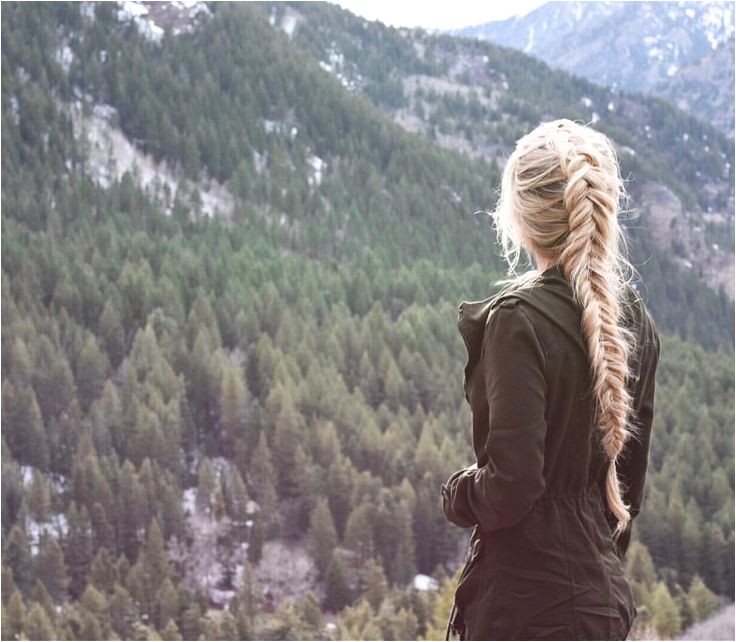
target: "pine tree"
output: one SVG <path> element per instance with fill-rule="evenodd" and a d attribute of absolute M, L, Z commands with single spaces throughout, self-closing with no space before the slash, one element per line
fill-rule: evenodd
<path fill-rule="evenodd" d="M 311 635 L 309 639 L 319 640 L 323 638 L 324 634 L 324 617 L 318 600 L 313 591 L 308 591 L 301 603 L 301 618 L 307 626 Z"/>
<path fill-rule="evenodd" d="M 88 410 L 92 402 L 101 394 L 110 366 L 107 357 L 99 348 L 97 341 L 94 336 L 89 336 L 78 358 L 76 381 L 79 400 L 83 410 Z"/>
<path fill-rule="evenodd" d="M 33 376 L 33 385 L 44 422 L 48 423 L 51 418 L 58 417 L 60 413 L 64 411 L 75 396 L 75 388 L 74 379 L 71 369 L 64 353 L 56 349 L 47 336 L 43 335 L 39 339 Z"/>
<path fill-rule="evenodd" d="M 395 615 L 393 626 L 395 639 L 400 640 L 413 640 L 417 639 L 418 631 L 418 620 L 415 614 L 410 610 L 402 607 Z"/>
<path fill-rule="evenodd" d="M 309 530 L 307 535 L 309 552 L 314 560 L 321 577 L 325 576 L 338 540 L 337 534 L 326 498 L 319 497 L 312 512 Z"/>
<path fill-rule="evenodd" d="M 142 550 L 143 562 L 148 578 L 149 587 L 152 592 L 158 592 L 162 582 L 170 575 L 170 569 L 168 561 L 166 557 L 165 544 L 157 521 L 154 517 L 150 522 L 145 541 Z"/>
<path fill-rule="evenodd" d="M 39 604 L 43 609 L 53 624 L 57 614 L 55 603 L 43 583 L 40 579 L 36 579 L 31 594 L 31 600 Z"/>
<path fill-rule="evenodd" d="M 173 619 L 169 619 L 166 625 L 161 632 L 161 639 L 169 641 L 181 641 L 182 637 L 180 633 L 176 623 Z"/>
<path fill-rule="evenodd" d="M 325 581 L 325 599 L 324 604 L 325 608 L 331 611 L 337 612 L 349 604 L 352 600 L 350 587 L 348 583 L 346 570 L 339 551 L 335 550 L 327 570 Z"/>
<path fill-rule="evenodd" d="M 2 639 L 7 640 L 20 639 L 21 634 L 25 631 L 26 625 L 26 608 L 20 591 L 16 589 L 9 598 L 7 606 L 3 609 L 2 618 Z"/>
<path fill-rule="evenodd" d="M 3 435 L 13 455 L 19 463 L 33 466 L 43 471 L 48 470 L 49 462 L 48 439 L 34 391 L 30 386 L 19 388 L 6 379 L 2 385 L 2 417 Z"/>
<path fill-rule="evenodd" d="M 331 512 L 334 517 L 336 528 L 340 536 L 344 536 L 347 522 L 351 509 L 351 494 L 352 488 L 350 472 L 351 466 L 348 459 L 342 456 L 338 456 L 329 467 L 327 475 L 327 493 L 330 505 Z"/>
<path fill-rule="evenodd" d="M 93 615 L 97 623 L 100 627 L 101 631 L 106 631 L 109 626 L 109 614 L 108 609 L 109 607 L 107 599 L 104 594 L 96 589 L 92 584 L 88 584 L 80 597 L 80 602 L 89 613 Z"/>
<path fill-rule="evenodd" d="M 80 630 L 80 638 L 84 640 L 100 640 L 103 636 L 103 629 L 100 623 L 97 619 L 94 614 L 86 610 L 84 610 L 81 615 Z"/>
<path fill-rule="evenodd" d="M 344 545 L 356 553 L 358 565 L 362 565 L 364 561 L 375 554 L 373 535 L 372 510 L 366 503 L 361 503 L 353 509 L 347 521 L 344 540 Z"/>
<path fill-rule="evenodd" d="M 704 620 L 715 611 L 719 606 L 719 601 L 717 597 L 704 583 L 700 576 L 697 573 L 693 578 L 688 593 L 688 603 L 695 620 L 696 621 Z"/>
<path fill-rule="evenodd" d="M 56 634 L 51 621 L 48 615 L 39 603 L 34 603 L 29 612 L 25 627 L 27 639 L 32 640 L 52 640 L 57 638 Z"/>
<path fill-rule="evenodd" d="M 120 584 L 116 582 L 109 604 L 109 610 L 110 622 L 113 629 L 122 639 L 131 639 L 133 632 L 138 621 L 138 615 L 135 606 L 128 590 Z"/>
<path fill-rule="evenodd" d="M 181 632 L 184 639 L 189 640 L 196 640 L 199 638 L 202 627 L 200 621 L 200 616 L 201 618 L 199 607 L 196 603 L 192 603 L 184 612 L 182 616 L 182 627 Z"/>
<path fill-rule="evenodd" d="M 3 564 L 7 565 L 11 570 L 13 574 L 13 579 L 15 583 L 22 592 L 26 592 L 30 590 L 32 583 L 32 562 L 30 550 L 26 536 L 24 532 L 18 525 L 14 525 L 10 530 L 5 542 L 3 556 Z"/>
<path fill-rule="evenodd" d="M 394 561 L 391 567 L 391 580 L 400 584 L 405 584 L 412 580 L 417 573 L 414 539 L 414 535 L 412 523 L 412 515 L 406 507 L 403 502 L 400 503 L 401 508 L 397 511 L 396 536 L 398 544 L 395 556 Z"/>
<path fill-rule="evenodd" d="M 219 622 L 220 635 L 219 640 L 239 640 L 237 622 L 235 618 L 229 610 L 225 609 L 221 614 Z"/>
<path fill-rule="evenodd" d="M 245 420 L 248 401 L 247 391 L 241 369 L 235 365 L 228 363 L 225 367 L 223 372 L 219 402 L 221 437 L 220 443 L 223 453 L 232 453 L 237 439 L 248 439 Z"/>
<path fill-rule="evenodd" d="M 681 632 L 681 615 L 673 598 L 664 582 L 660 581 L 655 588 L 652 597 L 653 624 L 658 635 L 663 639 L 672 639 Z"/>
<path fill-rule="evenodd" d="M 377 563 L 373 558 L 367 560 L 364 566 L 361 578 L 361 594 L 370 604 L 375 613 L 378 611 L 383 600 L 386 596 L 388 592 L 388 585 L 384 571 L 382 566 Z"/>
<path fill-rule="evenodd" d="M 66 593 L 69 581 L 63 552 L 57 540 L 49 534 L 44 532 L 41 536 L 39 544 L 39 552 L 35 561 L 36 575 L 44 584 L 54 601 L 61 602 L 66 598 Z"/>
<path fill-rule="evenodd" d="M 252 454 L 249 474 L 249 478 L 255 498 L 259 505 L 258 519 L 263 520 L 267 535 L 273 535 L 278 526 L 277 512 L 278 500 L 275 487 L 276 481 L 275 471 L 272 462 L 270 449 L 267 443 L 265 432 L 261 432 L 255 449 Z"/>
<path fill-rule="evenodd" d="M 92 585 L 97 589 L 104 594 L 111 593 L 118 579 L 114 560 L 109 552 L 106 548 L 102 547 L 98 549 L 92 562 L 89 579 Z"/>
<path fill-rule="evenodd" d="M 145 512 L 145 498 L 143 490 L 134 467 L 130 461 L 126 460 L 120 469 L 120 487 L 117 500 L 117 515 L 118 541 L 127 558 L 131 562 L 136 559 L 139 545 L 138 531 L 141 525 L 141 520 Z"/>
<path fill-rule="evenodd" d="M 117 299 L 116 297 L 112 297 L 106 302 L 99 320 L 99 332 L 110 360 L 113 368 L 117 368 L 122 361 L 125 355 L 125 333 Z"/>

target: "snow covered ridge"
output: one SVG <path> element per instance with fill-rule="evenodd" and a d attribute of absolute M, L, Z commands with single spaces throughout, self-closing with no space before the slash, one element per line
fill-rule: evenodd
<path fill-rule="evenodd" d="M 125 0 L 118 3 L 117 19 L 122 22 L 134 22 L 139 32 L 151 41 L 159 42 L 164 33 L 164 27 L 171 26 L 173 36 L 194 31 L 198 18 L 212 15 L 206 2 L 199 0 L 174 0 L 170 2 L 145 2 L 138 0 Z M 86 9 L 86 16 L 91 10 Z"/>

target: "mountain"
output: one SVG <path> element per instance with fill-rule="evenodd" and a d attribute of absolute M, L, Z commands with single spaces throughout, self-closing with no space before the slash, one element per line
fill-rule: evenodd
<path fill-rule="evenodd" d="M 269 8 L 269 21 L 295 44 L 319 59 L 322 66 L 336 76 L 350 92 L 365 95 L 406 130 L 426 137 L 442 146 L 502 167 L 517 138 L 542 120 L 565 116 L 594 124 L 610 136 L 618 148 L 624 174 L 634 177 L 627 186 L 632 196 L 632 228 L 653 232 L 644 246 L 642 258 L 655 248 L 717 292 L 721 287 L 733 301 L 734 281 L 734 257 L 733 146 L 730 140 L 714 128 L 652 96 L 610 89 L 557 70 L 529 56 L 479 40 L 428 34 L 422 30 L 394 29 L 377 22 L 364 21 L 335 6 L 323 3 L 276 3 Z"/>
<path fill-rule="evenodd" d="M 518 134 L 548 113 L 535 107 L 534 90 L 552 112 L 575 116 L 614 99 L 627 110 L 602 112 L 598 124 L 635 153 L 622 155 L 629 180 L 649 190 L 662 226 L 677 202 L 699 217 L 729 201 L 729 150 L 722 135 L 659 99 L 607 91 L 492 44 L 385 28 L 323 3 L 53 3 L 2 4 L 2 449 L 2 637 L 9 639 L 440 639 L 468 536 L 445 521 L 438 506 L 440 483 L 471 460 L 469 410 L 462 390 L 463 343 L 456 329 L 458 301 L 487 296 L 503 269 L 488 221 L 472 213 L 491 206 L 503 155 Z M 648 212 L 626 221 L 640 285 L 664 339 L 646 504 L 638 517 L 626 566 L 642 615 L 637 633 L 675 634 L 733 598 L 733 304 L 660 246 Z M 488 119 L 493 92 L 463 95 L 475 74 L 498 78 L 497 120 Z M 409 105 L 417 116 L 417 132 L 400 123 Z M 649 129 L 636 133 L 634 110 Z M 671 131 L 690 131 L 674 145 Z"/>
<path fill-rule="evenodd" d="M 669 98 L 676 96 L 682 100 L 678 105 L 704 120 L 715 124 L 730 137 L 734 134 L 734 94 L 733 71 L 734 9 L 733 2 L 549 2 L 526 15 L 453 30 L 447 33 L 479 38 L 517 49 L 543 60 L 552 66 L 563 69 L 609 87 L 656 94 Z M 692 92 L 679 93 L 694 67 L 698 68 L 698 87 Z"/>
<path fill-rule="evenodd" d="M 735 80 L 734 71 L 734 39 L 731 38 L 710 51 L 702 58 L 691 64 L 678 69 L 672 76 L 662 80 L 651 91 L 670 100 L 681 109 L 708 119 L 717 127 L 733 138 L 734 132 L 734 98 L 733 89 Z"/>

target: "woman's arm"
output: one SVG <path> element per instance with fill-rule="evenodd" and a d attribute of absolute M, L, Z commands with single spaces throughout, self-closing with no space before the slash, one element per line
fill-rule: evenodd
<path fill-rule="evenodd" d="M 486 325 L 479 367 L 483 367 L 489 410 L 489 432 L 485 447 L 489 462 L 479 468 L 466 468 L 454 473 L 442 487 L 443 509 L 447 519 L 461 527 L 479 526 L 480 530 L 488 531 L 514 525 L 524 517 L 545 488 L 543 472 L 545 439 L 547 427 L 545 416 L 546 404 L 545 355 L 531 321 L 516 299 L 507 299 L 499 303 L 490 313 Z"/>

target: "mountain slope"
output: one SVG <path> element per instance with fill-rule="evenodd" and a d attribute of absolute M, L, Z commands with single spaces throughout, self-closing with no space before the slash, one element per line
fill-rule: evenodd
<path fill-rule="evenodd" d="M 733 82 L 719 73 L 719 66 L 724 63 L 733 69 L 733 56 L 728 57 L 728 51 L 714 58 L 713 51 L 734 41 L 734 6 L 730 2 L 549 2 L 524 16 L 453 30 L 452 34 L 479 38 L 514 48 L 544 60 L 554 67 L 561 68 L 606 86 L 634 91 L 650 91 L 666 97 L 677 95 L 682 86 L 675 80 L 680 70 L 697 65 L 705 72 L 700 78 L 701 86 L 707 83 L 710 91 L 698 91 L 699 99 L 686 100 L 681 106 L 705 121 L 717 124 L 726 134 L 733 136 Z"/>
<path fill-rule="evenodd" d="M 498 272 L 489 230 L 473 222 L 471 213 L 498 178 L 493 167 L 401 129 L 385 111 L 335 77 L 340 50 L 326 60 L 295 43 L 303 23 L 286 7 L 281 22 L 256 4 L 211 5 L 190 24 L 185 3 L 167 17 L 177 31 L 127 17 L 137 8 L 67 3 L 13 3 L 2 6 L 2 423 L 3 639 L 439 639 L 466 539 L 437 509 L 441 481 L 469 461 L 469 410 L 462 391 L 463 344 L 456 327 L 458 299 L 486 296 Z M 637 522 L 627 567 L 638 600 L 650 614 L 635 635 L 655 623 L 662 638 L 709 609 L 715 593 L 733 596 L 733 411 L 732 306 L 677 269 L 662 252 L 649 260 L 646 296 L 656 310 L 663 346 L 647 502 Z M 234 199 L 227 215 L 207 201 L 221 190 Z M 384 46 L 391 50 L 399 33 L 389 32 Z M 639 233 L 634 229 L 635 253 L 642 253 Z M 378 48 L 372 62 L 386 64 Z"/>
<path fill-rule="evenodd" d="M 617 145 L 624 175 L 630 178 L 628 185 L 634 209 L 631 230 L 652 231 L 639 256 L 641 260 L 655 250 L 670 256 L 674 262 L 716 291 L 721 287 L 733 300 L 734 282 L 733 255 L 733 147 L 729 140 L 714 128 L 654 97 L 608 89 L 549 67 L 529 56 L 484 42 L 387 27 L 377 22 L 367 22 L 336 6 L 323 3 L 298 4 L 279 3 L 267 5 L 270 23 L 279 31 L 287 24 L 289 40 L 313 55 L 352 92 L 366 95 L 404 128 L 434 140 L 442 146 L 502 166 L 516 139 L 542 120 L 565 116 L 593 124 L 609 135 Z M 651 196 L 660 192 L 672 194 L 678 213 L 670 235 L 662 236 L 658 204 Z"/>

